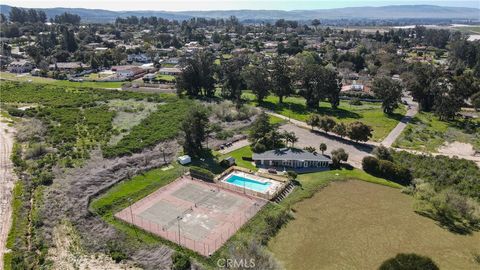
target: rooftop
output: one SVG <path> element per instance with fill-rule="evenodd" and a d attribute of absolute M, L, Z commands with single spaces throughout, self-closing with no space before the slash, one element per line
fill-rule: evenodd
<path fill-rule="evenodd" d="M 305 150 L 294 148 L 283 148 L 279 149 L 275 149 L 261 153 L 255 153 L 251 156 L 253 160 L 291 160 L 312 161 L 326 161 L 330 162 L 332 160 L 324 155 L 311 153 Z"/>

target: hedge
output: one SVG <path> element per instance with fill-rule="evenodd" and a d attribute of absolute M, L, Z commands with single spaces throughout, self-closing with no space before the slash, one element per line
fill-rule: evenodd
<path fill-rule="evenodd" d="M 195 166 L 191 166 L 189 170 L 191 175 L 192 176 L 206 181 L 213 182 L 215 177 L 215 176 L 212 172 L 207 169 Z"/>

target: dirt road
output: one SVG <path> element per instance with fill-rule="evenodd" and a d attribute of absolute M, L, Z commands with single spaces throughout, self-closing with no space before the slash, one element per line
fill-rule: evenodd
<path fill-rule="evenodd" d="M 10 127 L 5 123 L 3 122 L 4 118 L 0 117 L 0 220 L 0 270 L 3 269 L 3 256 L 6 251 L 6 241 L 11 224 L 11 211 L 12 213 L 11 205 L 12 191 L 15 178 L 13 172 L 13 166 L 10 160 L 11 150 L 12 152 L 14 129 Z"/>

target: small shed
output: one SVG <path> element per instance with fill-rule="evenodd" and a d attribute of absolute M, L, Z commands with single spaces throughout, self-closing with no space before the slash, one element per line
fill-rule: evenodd
<path fill-rule="evenodd" d="M 226 157 L 223 161 L 226 165 L 231 166 L 235 164 L 236 162 L 235 158 L 234 158 L 230 156 L 228 157 Z"/>
<path fill-rule="evenodd" d="M 177 159 L 180 164 L 184 165 L 190 163 L 191 163 L 191 157 L 189 155 L 186 155 L 178 157 L 178 159 Z"/>

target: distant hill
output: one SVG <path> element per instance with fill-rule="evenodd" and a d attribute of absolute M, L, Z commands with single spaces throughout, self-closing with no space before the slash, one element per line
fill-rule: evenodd
<path fill-rule="evenodd" d="M 217 18 L 226 18 L 232 16 L 236 16 L 240 21 L 251 20 L 275 20 L 279 19 L 296 20 L 302 20 L 323 19 L 327 20 L 340 19 L 449 19 L 455 19 L 460 20 L 464 19 L 475 20 L 480 20 L 480 9 L 476 8 L 456 7 L 448 7 L 429 5 L 393 5 L 395 6 L 372 7 L 354 7 L 330 9 L 304 10 L 283 11 L 279 10 L 229 10 L 207 11 L 183 11 L 179 12 L 163 11 L 113 11 L 97 9 L 69 8 L 49 8 L 43 9 L 49 18 L 64 12 L 68 12 L 80 15 L 83 21 L 92 22 L 113 22 L 117 17 L 138 16 L 152 16 L 161 17 L 167 19 L 184 20 L 194 17 Z M 4 5 L 0 5 L 0 9 L 1 13 L 8 15 L 12 6 Z"/>

